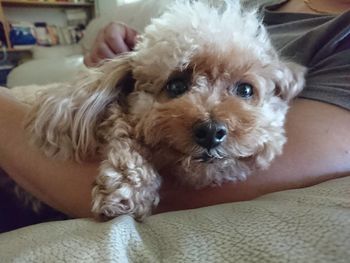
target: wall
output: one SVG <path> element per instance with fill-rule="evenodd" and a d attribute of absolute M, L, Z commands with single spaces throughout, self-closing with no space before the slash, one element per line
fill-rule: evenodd
<path fill-rule="evenodd" d="M 118 5 L 119 5 L 136 2 L 139 1 L 143 1 L 141 0 L 95 0 L 96 14 L 97 16 L 101 16 L 105 14 L 110 14 L 111 10 L 115 10 Z"/>
<path fill-rule="evenodd" d="M 95 0 L 95 8 L 96 16 L 102 16 L 103 14 L 107 14 L 109 13 L 116 8 L 118 4 L 118 0 Z"/>

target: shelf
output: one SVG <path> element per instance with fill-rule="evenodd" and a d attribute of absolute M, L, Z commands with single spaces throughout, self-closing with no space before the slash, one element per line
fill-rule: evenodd
<path fill-rule="evenodd" d="M 8 52 L 30 52 L 33 48 L 30 47 L 26 48 L 14 48 L 10 47 L 12 48 L 6 48 L 5 50 Z M 1 48 L 0 50 L 1 52 Z"/>
<path fill-rule="evenodd" d="M 48 2 L 36 1 L 16 0 L 1 0 L 0 2 L 1 2 L 3 6 L 15 6 L 13 7 L 19 6 L 38 7 L 93 7 L 93 3 L 83 3 L 63 2 Z"/>

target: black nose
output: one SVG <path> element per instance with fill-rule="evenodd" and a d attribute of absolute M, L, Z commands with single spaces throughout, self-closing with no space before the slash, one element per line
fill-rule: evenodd
<path fill-rule="evenodd" d="M 214 148 L 221 144 L 226 138 L 227 134 L 227 129 L 225 125 L 224 124 L 213 121 L 210 121 L 206 122 L 202 122 L 198 124 L 195 125 L 193 129 L 194 135 L 194 139 L 197 144 L 209 150 L 210 149 Z"/>

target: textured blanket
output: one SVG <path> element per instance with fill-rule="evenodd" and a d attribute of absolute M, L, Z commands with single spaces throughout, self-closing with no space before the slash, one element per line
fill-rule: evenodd
<path fill-rule="evenodd" d="M 105 223 L 97 223 L 91 220 L 74 220 L 36 225 L 0 235 L 0 262 L 299 262 L 350 262 L 350 176 L 308 188 L 281 192 L 270 194 L 252 201 L 233 203 L 186 211 L 174 212 L 152 216 L 143 223 L 137 223 L 132 218 L 124 216 Z"/>

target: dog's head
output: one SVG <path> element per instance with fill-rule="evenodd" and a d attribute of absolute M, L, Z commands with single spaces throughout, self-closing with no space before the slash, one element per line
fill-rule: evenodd
<path fill-rule="evenodd" d="M 241 10 L 238 1 L 233 1 L 220 10 L 201 3 L 177 3 L 167 12 L 147 27 L 143 36 L 134 53 L 130 54 L 130 70 L 135 81 L 134 91 L 128 96 L 129 116 L 134 121 L 138 138 L 151 148 L 155 163 L 177 167 L 183 181 L 199 186 L 211 183 L 220 183 L 223 179 L 232 180 L 245 177 L 251 169 L 267 167 L 273 158 L 280 153 L 285 140 L 284 123 L 289 101 L 298 94 L 303 85 L 304 68 L 294 64 L 281 61 L 272 46 L 264 28 L 254 12 Z"/>

